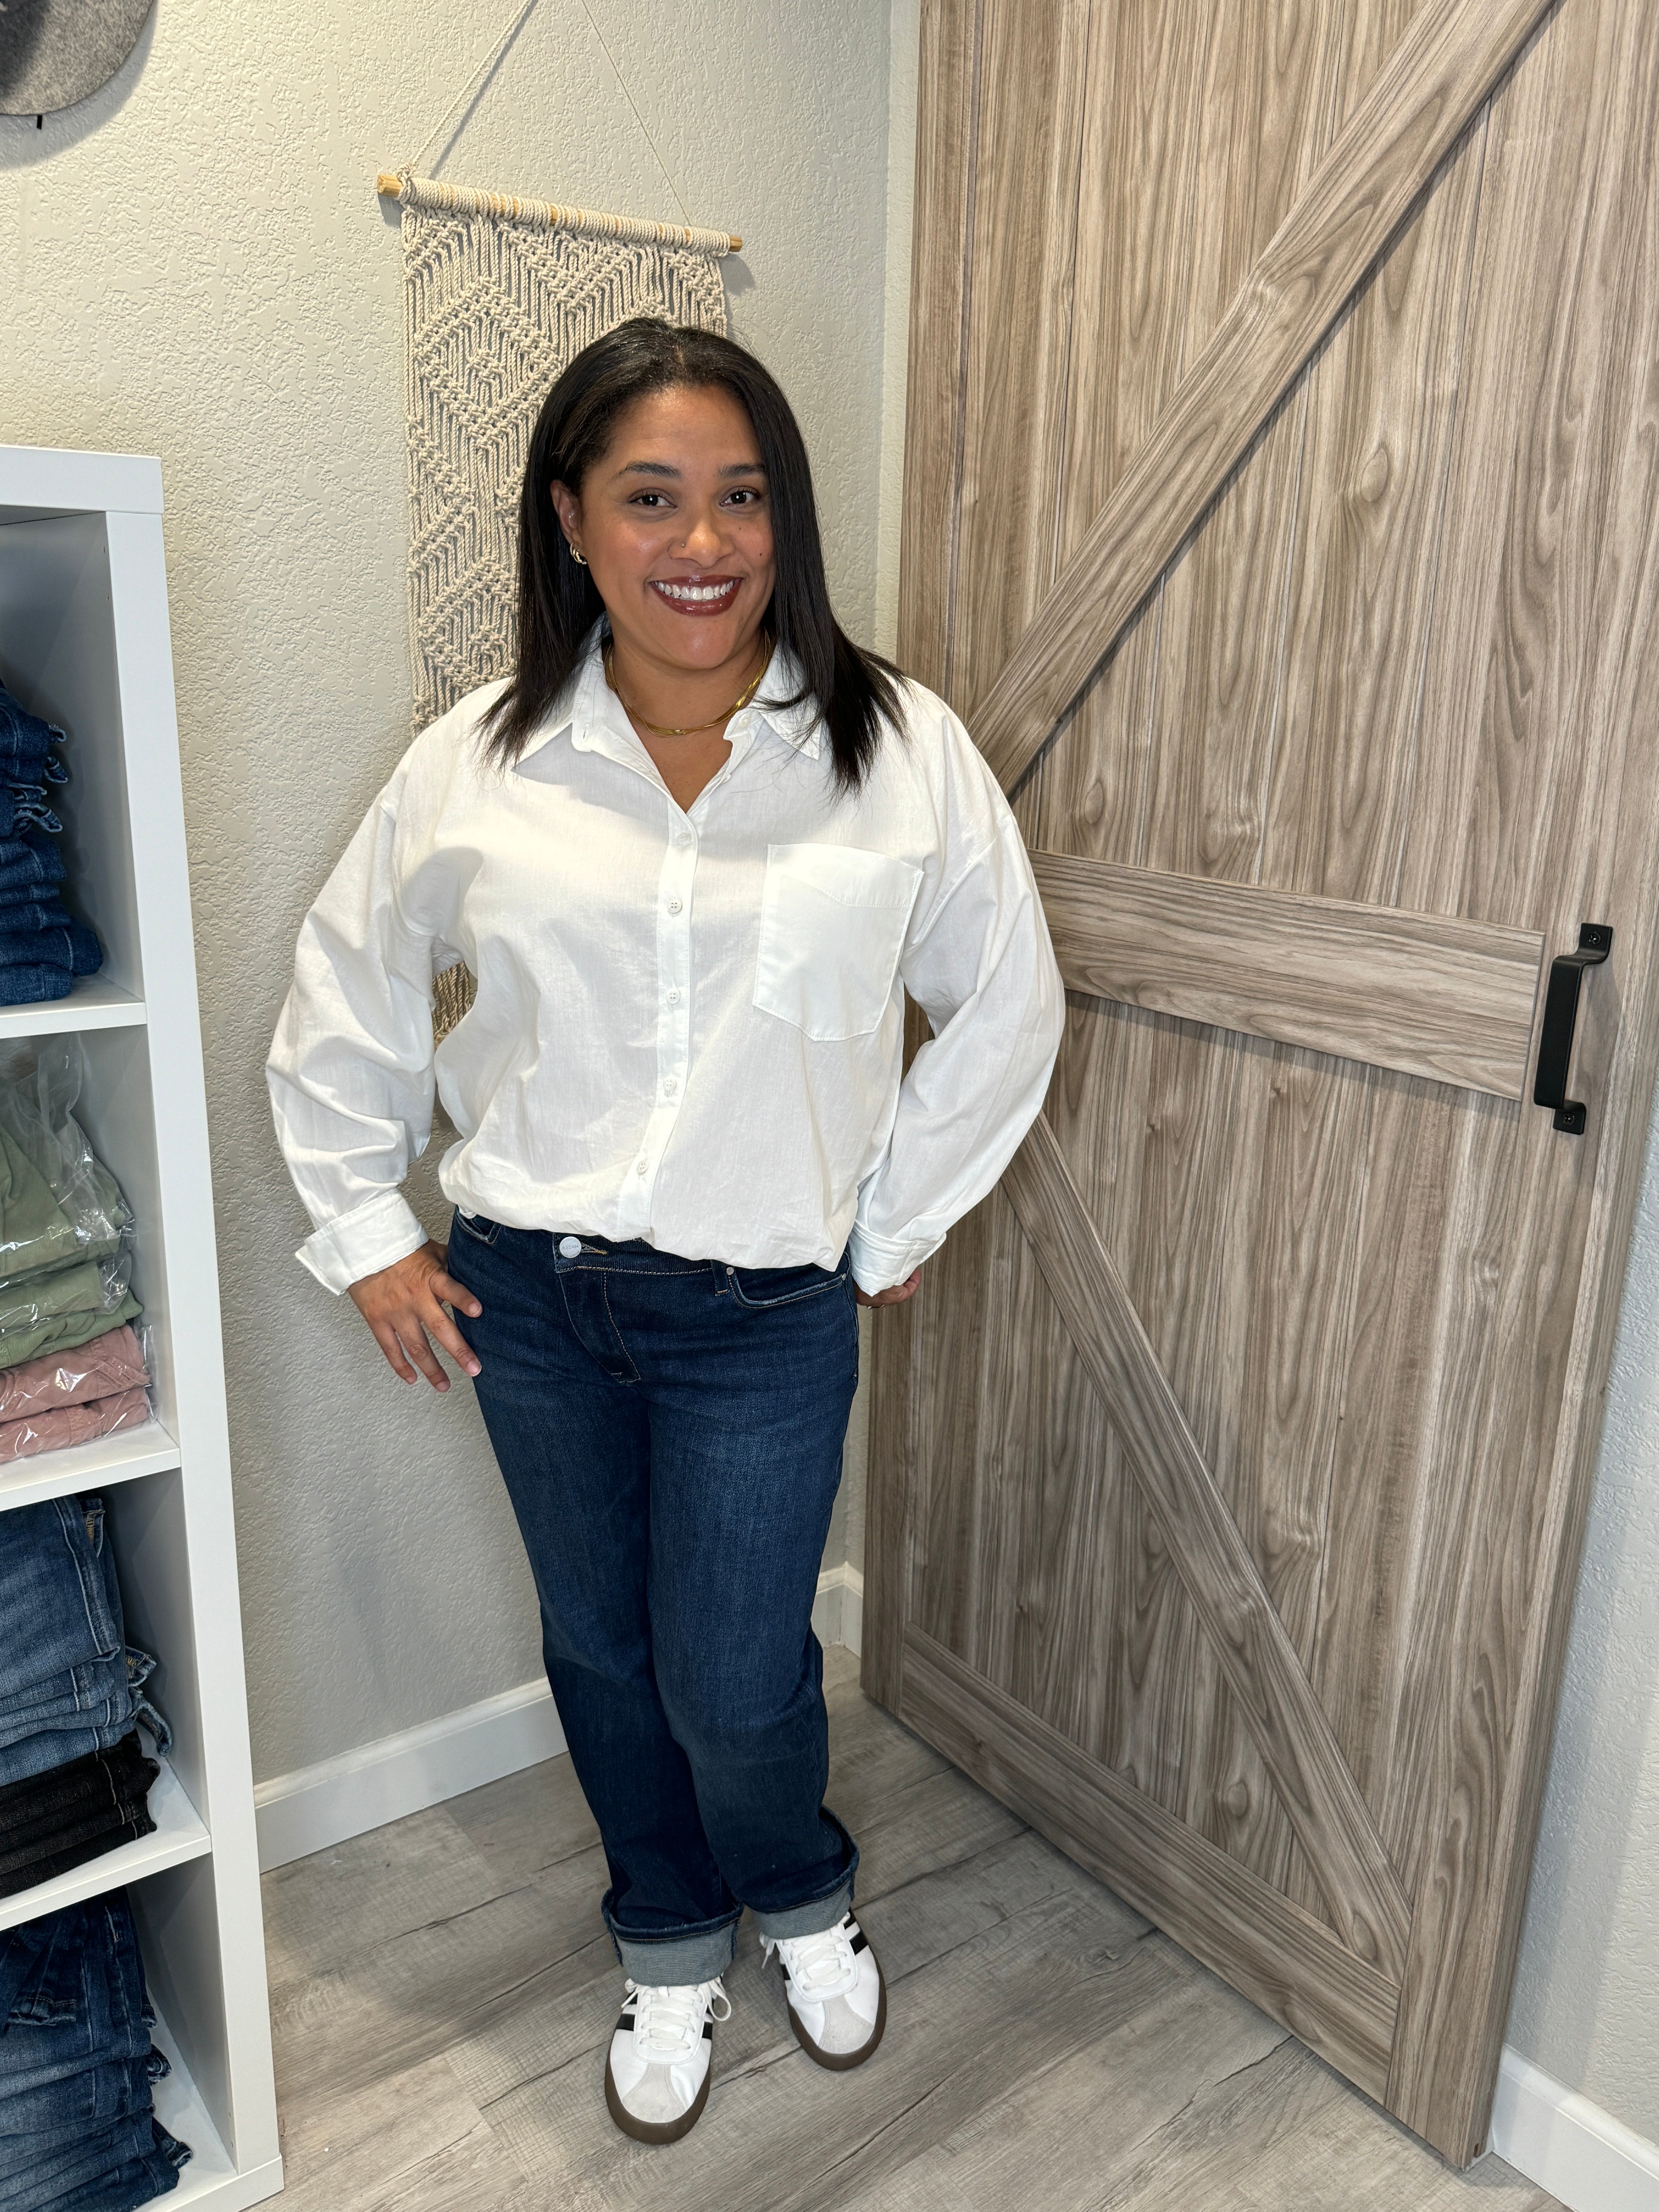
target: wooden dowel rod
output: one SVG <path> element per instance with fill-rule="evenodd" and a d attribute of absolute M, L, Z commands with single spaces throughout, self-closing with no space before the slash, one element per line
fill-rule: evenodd
<path fill-rule="evenodd" d="M 377 174 L 375 186 L 378 195 L 396 199 L 402 198 L 403 180 L 397 173 L 382 172 Z M 733 253 L 742 251 L 744 240 L 740 235 L 727 234 L 727 249 Z"/>

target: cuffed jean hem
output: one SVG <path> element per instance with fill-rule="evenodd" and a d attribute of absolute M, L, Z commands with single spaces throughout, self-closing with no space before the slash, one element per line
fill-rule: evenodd
<path fill-rule="evenodd" d="M 763 1940 L 775 1942 L 790 1940 L 820 1933 L 836 1926 L 853 1906 L 854 1881 L 850 1872 L 828 1896 L 782 1911 L 754 1914 L 757 1931 Z"/>
<path fill-rule="evenodd" d="M 738 1915 L 695 1929 L 649 1936 L 621 1929 L 613 1919 L 608 1894 L 602 1905 L 605 1923 L 623 1971 L 635 1983 L 648 1986 L 688 1985 L 710 1980 L 723 1973 L 733 1960 Z M 757 1931 L 763 1942 L 793 1940 L 834 1929 L 853 1907 L 854 1869 L 850 1869 L 824 1896 L 782 1911 L 753 1913 Z"/>
<path fill-rule="evenodd" d="M 734 1957 L 736 1929 L 739 1911 L 720 1921 L 655 1936 L 621 1930 L 612 1917 L 608 1895 L 601 1905 L 605 1923 L 622 1967 L 629 1979 L 642 1986 L 680 1986 L 708 1982 L 724 1973 Z"/>

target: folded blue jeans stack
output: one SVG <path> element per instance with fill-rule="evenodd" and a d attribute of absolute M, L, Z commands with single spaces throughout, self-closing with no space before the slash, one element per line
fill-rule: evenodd
<path fill-rule="evenodd" d="M 0 1934 L 0 2204 L 8 2212 L 131 2212 L 173 2189 L 191 2151 L 166 2131 L 154 2115 L 153 2085 L 169 2073 L 168 2063 L 150 2040 L 155 2015 L 148 1998 L 134 1920 L 125 1891 L 117 1890 Z"/>
<path fill-rule="evenodd" d="M 0 1895 L 14 1894 L 155 1830 L 146 1802 L 160 1768 L 143 1751 L 136 1728 L 142 1720 L 163 1754 L 170 1747 L 167 1725 L 143 1693 L 155 1662 L 125 1643 L 120 1592 L 100 1498 L 68 1496 L 0 1513 Z M 3 2185 L 0 2186 L 0 2212 L 10 2212 Z"/>
<path fill-rule="evenodd" d="M 27 711 L 0 685 L 0 1004 L 38 1003 L 67 996 L 76 977 L 94 973 L 102 965 L 103 953 L 94 933 L 68 913 L 59 893 L 65 866 L 49 840 L 61 831 L 62 823 L 48 802 L 48 787 L 68 781 L 68 771 L 53 750 L 65 733 Z"/>

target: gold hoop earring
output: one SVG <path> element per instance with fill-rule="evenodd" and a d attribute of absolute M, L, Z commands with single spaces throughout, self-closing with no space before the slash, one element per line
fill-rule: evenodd
<path fill-rule="evenodd" d="M 588 565 L 585 556 L 573 543 L 568 548 L 572 560 L 577 564 L 585 567 Z"/>

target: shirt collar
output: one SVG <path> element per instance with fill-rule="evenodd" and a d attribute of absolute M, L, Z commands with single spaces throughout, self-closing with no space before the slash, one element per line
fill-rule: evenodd
<path fill-rule="evenodd" d="M 796 697 L 803 690 L 803 678 L 797 660 L 780 646 L 775 649 L 751 710 L 779 738 L 807 757 L 817 758 L 821 746 L 822 718 L 817 697 L 809 693 L 803 698 Z"/>
<path fill-rule="evenodd" d="M 582 657 L 544 725 L 545 734 L 538 737 L 522 758 L 568 735 L 576 750 L 600 750 L 613 758 L 635 759 L 641 749 L 639 739 L 605 676 L 601 649 L 605 624 L 596 623 L 583 647 Z M 811 695 L 789 705 L 802 688 L 800 672 L 793 654 L 775 647 L 754 702 L 728 726 L 736 759 L 747 750 L 757 723 L 807 758 L 817 758 L 820 751 L 822 721 L 816 698 Z"/>

